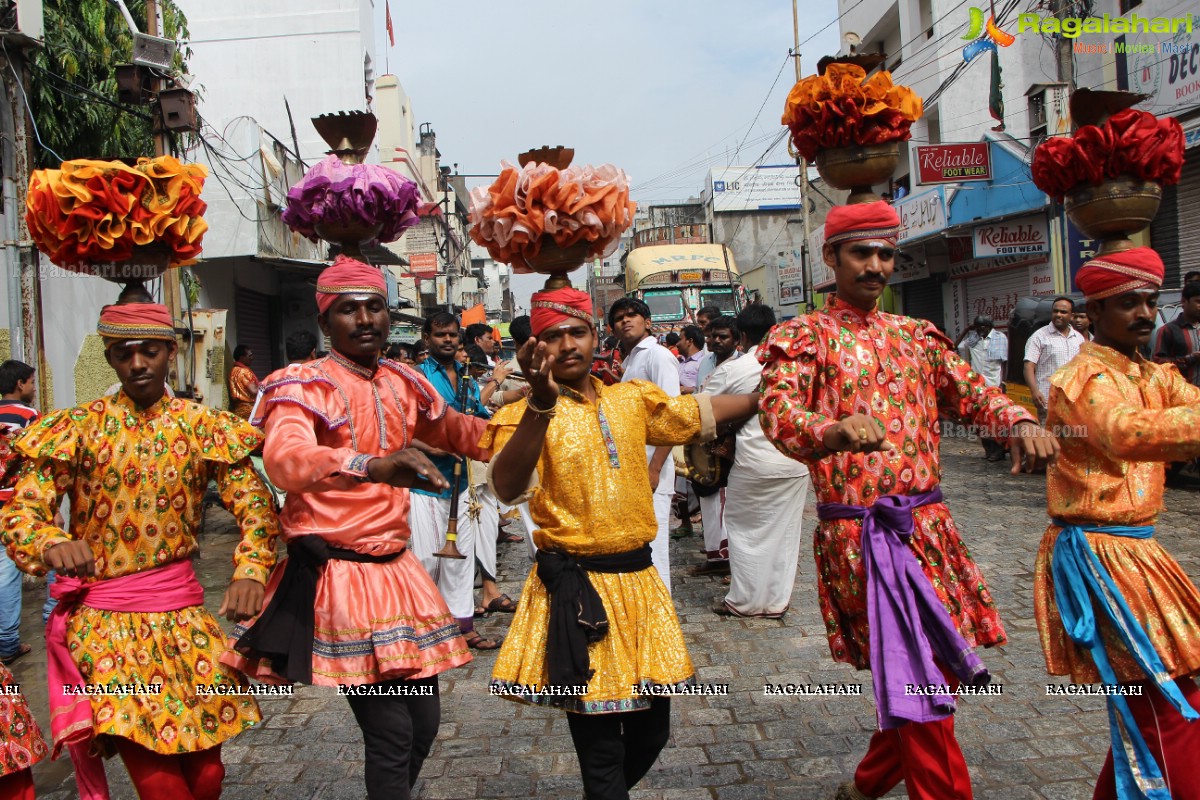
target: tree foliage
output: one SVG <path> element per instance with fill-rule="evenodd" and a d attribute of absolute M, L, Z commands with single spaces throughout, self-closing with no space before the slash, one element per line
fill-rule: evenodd
<path fill-rule="evenodd" d="M 112 106 L 78 89 L 83 87 L 117 103 L 116 64 L 131 62 L 133 38 L 121 12 L 111 0 L 44 0 L 45 47 L 34 54 L 29 97 L 32 114 L 43 142 L 63 158 L 133 158 L 153 155 L 152 127 L 150 121 Z M 159 0 L 164 25 L 158 35 L 185 43 L 189 35 L 185 16 L 172 0 Z M 125 0 L 140 31 L 147 32 L 144 1 L 140 0 Z M 58 159 L 40 147 L 36 155 L 40 167 L 58 167 Z M 175 74 L 184 74 L 190 49 L 181 47 L 175 58 Z M 154 107 L 145 104 L 131 109 L 147 116 L 154 112 Z"/>

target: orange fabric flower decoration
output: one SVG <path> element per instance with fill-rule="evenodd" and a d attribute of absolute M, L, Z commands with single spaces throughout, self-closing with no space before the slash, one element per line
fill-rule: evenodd
<path fill-rule="evenodd" d="M 202 219 L 207 205 L 199 198 L 208 170 L 202 165 L 184 164 L 169 155 L 153 159 L 140 159 L 134 168 L 118 161 L 75 160 L 64 162 L 60 169 L 37 170 L 32 173 L 26 201 L 26 221 L 36 246 L 61 268 L 89 274 L 94 263 L 126 261 L 133 257 L 133 248 L 157 242 L 170 246 L 172 267 L 189 263 L 200 254 L 207 223 Z"/>
<path fill-rule="evenodd" d="M 472 189 L 470 215 L 472 240 L 488 249 L 494 260 L 512 265 L 515 273 L 530 273 L 527 262 L 540 253 L 545 236 L 551 236 L 559 247 L 566 248 L 583 241 L 589 242 L 589 256 L 604 256 L 615 250 L 622 232 L 632 224 L 636 204 L 629 199 L 629 179 L 623 171 L 612 165 L 569 167 L 561 171 L 544 163 L 530 163 L 521 169 L 502 161 L 503 170 L 492 186 Z"/>
<path fill-rule="evenodd" d="M 910 126 L 923 112 L 922 100 L 909 88 L 893 84 L 891 74 L 886 71 L 877 72 L 867 79 L 864 68 L 851 64 L 830 64 L 823 75 L 810 76 L 796 83 L 786 101 L 782 121 L 791 131 L 795 147 L 808 162 L 814 160 L 819 150 L 857 145 L 869 145 L 910 139 Z"/>

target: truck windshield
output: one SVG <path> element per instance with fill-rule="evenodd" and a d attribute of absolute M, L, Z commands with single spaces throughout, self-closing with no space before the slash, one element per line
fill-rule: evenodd
<path fill-rule="evenodd" d="M 652 319 L 656 322 L 663 322 L 678 321 L 684 319 L 684 308 L 682 294 L 678 289 L 646 292 L 643 299 L 650 308 Z"/>
<path fill-rule="evenodd" d="M 723 288 L 721 289 L 703 289 L 701 292 L 701 306 L 714 306 L 718 308 L 722 314 L 732 315 L 737 313 L 735 295 L 732 289 Z"/>

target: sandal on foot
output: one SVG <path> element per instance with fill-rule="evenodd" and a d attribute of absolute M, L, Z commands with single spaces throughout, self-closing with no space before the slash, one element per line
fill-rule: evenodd
<path fill-rule="evenodd" d="M 489 639 L 485 638 L 477 631 L 473 631 L 466 635 L 466 643 L 470 649 L 485 650 L 494 650 L 500 648 L 502 643 L 502 639 Z"/>
<path fill-rule="evenodd" d="M 0 658 L 0 662 L 7 666 L 13 663 L 22 657 L 28 654 L 32 651 L 32 647 L 27 644 L 21 644 L 15 652 L 7 656 Z"/>
<path fill-rule="evenodd" d="M 486 605 L 486 611 L 493 612 L 514 613 L 517 609 L 518 603 L 514 601 L 506 594 L 502 594 Z"/>
<path fill-rule="evenodd" d="M 473 618 L 478 619 L 486 617 L 488 613 L 488 609 L 483 606 L 475 606 L 473 614 Z"/>

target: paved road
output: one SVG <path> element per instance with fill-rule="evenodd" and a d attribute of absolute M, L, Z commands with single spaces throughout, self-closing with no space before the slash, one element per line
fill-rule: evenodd
<path fill-rule="evenodd" d="M 830 797 L 834 787 L 851 773 L 875 725 L 869 676 L 830 661 L 816 605 L 815 571 L 808 543 L 813 520 L 810 507 L 791 613 L 782 621 L 720 619 L 707 610 L 719 595 L 718 578 L 685 576 L 686 568 L 698 558 L 698 538 L 673 543 L 675 599 L 701 683 L 729 683 L 730 696 L 675 699 L 672 741 L 633 797 L 672 800 L 814 800 Z M 985 461 L 977 442 L 944 442 L 945 494 L 1002 610 L 1012 644 L 985 652 L 985 661 L 1004 690 L 1001 697 L 973 698 L 962 703 L 956 721 L 979 800 L 1086 800 L 1108 744 L 1103 700 L 1049 697 L 1033 616 L 1031 585 L 1034 555 L 1045 525 L 1044 479 L 1031 476 L 1012 477 Z M 487 697 L 486 684 L 495 655 L 485 654 L 442 679 L 443 725 L 417 789 L 422 800 L 469 798 L 579 797 L 583 793 L 564 715 Z M 224 747 L 227 769 L 226 800 L 270 798 L 362 798 L 361 738 L 345 702 L 331 691 L 303 687 L 292 698 L 263 700 L 265 722 Z M 1158 536 L 1194 578 L 1200 579 L 1200 493 L 1170 490 Z M 218 606 L 235 538 L 224 511 L 213 511 L 198 567 L 213 611 Z M 26 591 L 25 637 L 38 648 L 14 669 L 44 726 L 46 716 L 38 589 Z M 812 699 L 763 696 L 763 683 L 864 683 L 863 697 Z M 65 800 L 76 796 L 65 761 L 35 767 L 40 799 Z M 516 598 L 529 567 L 524 544 L 501 545 L 501 588 Z M 122 766 L 108 762 L 115 799 L 134 798 Z M 508 618 L 497 614 L 480 625 L 485 633 L 503 633 Z"/>

